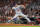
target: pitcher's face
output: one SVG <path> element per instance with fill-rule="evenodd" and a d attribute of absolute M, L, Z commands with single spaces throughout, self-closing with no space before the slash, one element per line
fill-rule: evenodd
<path fill-rule="evenodd" d="M 17 7 L 19 5 L 17 4 L 14 6 Z"/>

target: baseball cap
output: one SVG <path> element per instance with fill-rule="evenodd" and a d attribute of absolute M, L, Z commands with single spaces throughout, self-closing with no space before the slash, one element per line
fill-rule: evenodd
<path fill-rule="evenodd" d="M 14 3 L 14 7 L 16 4 L 18 3 Z"/>

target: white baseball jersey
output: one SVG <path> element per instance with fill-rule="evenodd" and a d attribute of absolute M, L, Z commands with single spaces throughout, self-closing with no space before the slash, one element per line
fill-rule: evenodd
<path fill-rule="evenodd" d="M 12 7 L 12 9 L 14 9 L 16 13 L 14 17 L 9 20 L 9 22 L 13 19 L 14 19 L 19 16 L 25 17 L 30 23 L 30 19 L 26 18 L 29 16 L 22 14 L 22 13 L 20 9 L 21 8 L 19 7 L 24 8 L 19 5 L 16 7 Z"/>
<path fill-rule="evenodd" d="M 22 6 L 18 5 L 17 7 L 12 7 L 12 9 L 14 9 L 16 13 L 21 13 L 20 7 Z"/>

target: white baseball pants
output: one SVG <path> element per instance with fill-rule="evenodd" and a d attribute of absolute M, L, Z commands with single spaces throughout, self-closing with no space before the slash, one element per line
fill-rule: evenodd
<path fill-rule="evenodd" d="M 19 16 L 25 17 L 25 19 L 29 20 L 27 21 L 30 22 L 30 19 L 26 17 L 29 17 L 28 16 L 21 13 L 17 13 L 19 14 L 15 14 L 15 16 L 9 20 L 9 22 L 13 19 L 14 19 Z"/>

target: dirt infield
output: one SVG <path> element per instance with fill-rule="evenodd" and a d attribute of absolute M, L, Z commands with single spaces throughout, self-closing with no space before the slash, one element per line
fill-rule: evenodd
<path fill-rule="evenodd" d="M 40 26 L 40 25 L 33 25 L 21 24 L 13 24 L 7 23 L 3 24 L 5 23 L 2 24 L 1 22 L 0 26 Z"/>

